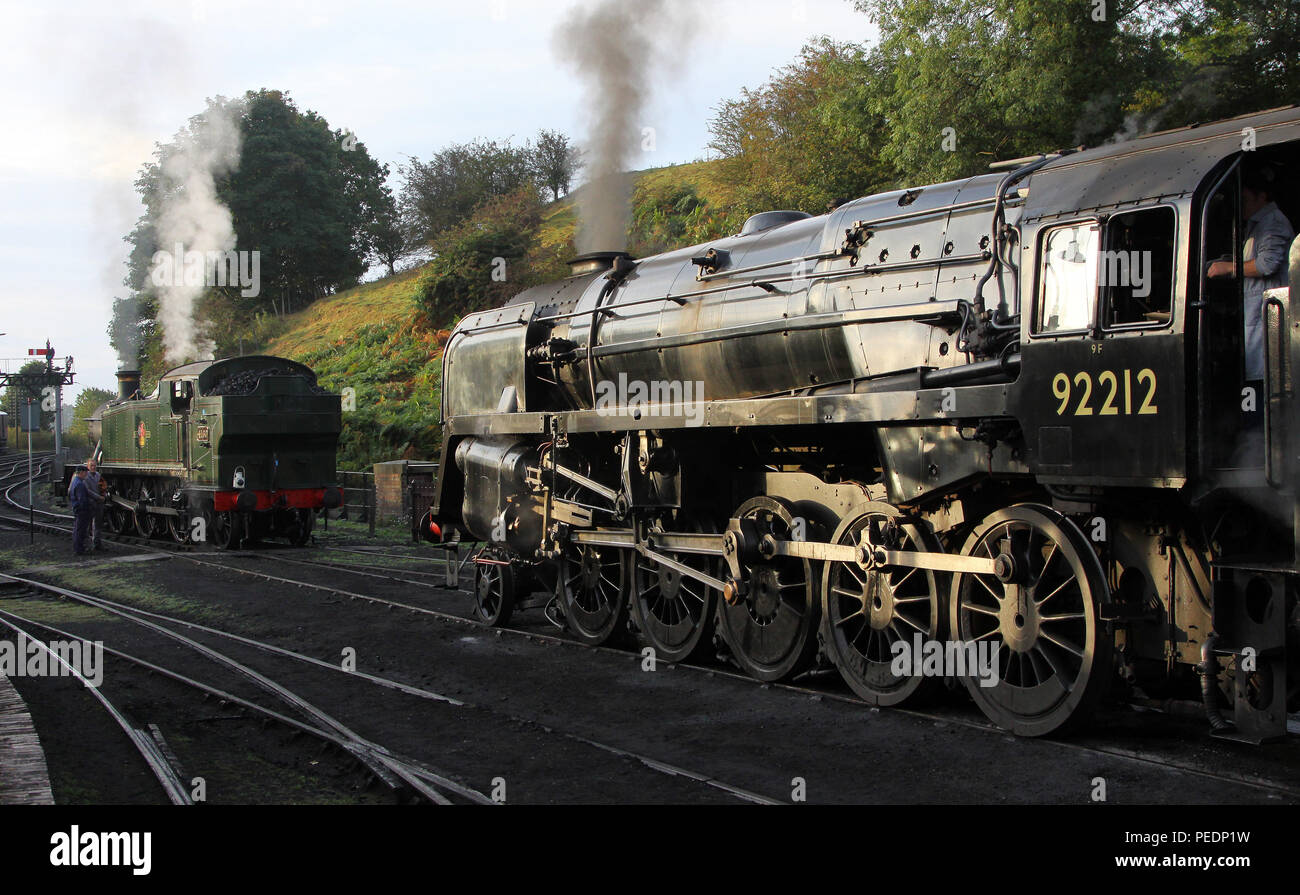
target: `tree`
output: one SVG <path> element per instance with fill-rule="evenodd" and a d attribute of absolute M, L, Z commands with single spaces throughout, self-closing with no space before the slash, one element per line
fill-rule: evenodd
<path fill-rule="evenodd" d="M 223 322 L 250 319 L 263 310 L 279 315 L 301 308 L 317 298 L 355 284 L 370 262 L 392 258 L 391 230 L 396 224 L 396 204 L 386 180 L 390 169 L 376 162 L 353 134 L 331 129 L 327 121 L 312 111 L 301 112 L 286 92 L 265 89 L 249 92 L 237 101 L 216 97 L 169 143 L 157 146 L 154 161 L 143 166 L 135 184 L 146 210 L 126 239 L 131 246 L 125 283 L 131 294 L 115 301 L 109 337 L 125 365 L 137 364 L 147 372 L 163 364 L 155 346 L 159 339 L 159 292 L 152 282 L 155 252 L 173 248 L 159 244 L 160 223 L 168 200 L 188 187 L 171 175 L 169 165 L 205 127 L 223 116 L 236 120 L 240 147 L 237 166 L 213 166 L 217 197 L 230 210 L 237 251 L 257 254 L 256 289 L 247 291 L 242 284 L 209 289 L 198 306 L 212 309 Z M 222 331 L 219 336 L 229 340 L 237 334 Z"/>
<path fill-rule="evenodd" d="M 536 178 L 539 183 L 551 190 L 554 200 L 558 200 L 562 195 L 568 193 L 579 164 L 579 150 L 571 145 L 567 136 L 559 132 L 542 129 L 539 133 L 533 153 L 533 167 Z"/>
<path fill-rule="evenodd" d="M 387 181 L 390 171 L 388 164 L 380 164 L 369 155 L 363 144 L 357 142 L 354 135 L 334 132 L 342 151 L 345 204 L 352 218 L 353 249 L 363 254 L 365 260 L 383 263 L 389 268 L 390 275 L 396 272 L 396 263 L 409 252 L 400 232 L 396 202 Z"/>
<path fill-rule="evenodd" d="M 391 195 L 384 184 L 387 168 L 376 163 L 353 135 L 331 130 L 327 122 L 313 111 L 299 112 L 289 96 L 278 91 L 262 90 L 245 96 L 246 111 L 243 117 L 243 147 L 239 168 L 229 177 L 221 192 L 234 216 L 238 247 L 261 252 L 262 294 L 251 299 L 236 298 L 238 304 L 269 304 L 279 314 L 299 308 L 322 296 L 356 283 L 374 252 L 375 219 L 390 207 Z"/>
<path fill-rule="evenodd" d="M 822 213 L 831 200 L 855 197 L 881 188 L 891 180 L 891 170 L 879 160 L 878 123 L 864 103 L 855 105 L 846 99 L 846 91 L 880 89 L 881 83 L 864 48 L 823 38 L 806 45 L 793 63 L 777 71 L 762 88 L 743 90 L 739 99 L 726 101 L 716 108 L 710 125 L 712 150 L 723 157 L 722 171 L 747 213 L 780 208 Z"/>
<path fill-rule="evenodd" d="M 398 264 L 415 253 L 417 247 L 412 245 L 401 223 L 400 217 L 395 207 L 385 209 L 376 215 L 371 232 L 374 257 L 387 268 L 390 277 L 396 274 Z"/>
<path fill-rule="evenodd" d="M 398 202 L 412 242 L 427 242 L 464 221 L 481 205 L 491 199 L 508 195 L 528 187 L 535 192 L 533 155 L 529 147 L 513 147 L 509 141 L 476 140 L 465 144 L 454 144 L 436 153 L 427 164 L 411 157 L 406 167 L 400 169 L 404 181 Z"/>
<path fill-rule="evenodd" d="M 862 103 L 888 125 L 880 135 L 880 154 L 907 185 L 944 180 L 986 171 L 989 162 L 1082 144 L 1096 145 L 1121 130 L 1127 109 L 1162 47 L 1151 31 L 1156 20 L 1146 0 L 1110 0 L 1103 16 L 1094 15 L 1092 4 L 1042 4 L 1003 0 L 854 0 L 880 25 L 882 36 L 874 55 L 884 83 L 866 95 L 858 88 Z"/>
<path fill-rule="evenodd" d="M 88 420 L 100 406 L 116 398 L 118 393 L 114 390 L 92 387 L 87 387 L 79 394 L 73 406 L 73 417 L 67 434 L 66 443 L 72 448 L 90 450 L 94 448 L 88 433 Z"/>
<path fill-rule="evenodd" d="M 1300 0 L 1274 0 L 1265 4 L 1254 0 L 1201 0 L 1197 2 L 1161 4 L 1173 31 L 1165 40 L 1172 51 L 1171 78 L 1167 78 L 1165 92 L 1147 107 L 1144 123 L 1151 128 L 1182 125 L 1295 103 L 1300 95 Z"/>

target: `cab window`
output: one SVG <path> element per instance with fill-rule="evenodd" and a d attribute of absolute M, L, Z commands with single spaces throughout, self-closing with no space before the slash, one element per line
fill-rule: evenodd
<path fill-rule="evenodd" d="M 188 409 L 192 395 L 193 384 L 191 380 L 182 380 L 169 383 L 170 395 L 170 410 L 173 415 L 181 415 Z"/>
<path fill-rule="evenodd" d="M 1103 298 L 1103 327 L 1110 328 L 1141 326 L 1162 326 L 1170 321 L 1172 307 L 1176 217 L 1173 207 L 1163 206 L 1113 215 L 1107 223 L 1099 273 Z"/>
<path fill-rule="evenodd" d="M 1054 228 L 1048 231 L 1043 240 L 1040 301 L 1036 332 L 1046 334 L 1086 330 L 1094 324 L 1096 307 L 1099 239 L 1099 225 L 1095 222 L 1087 222 Z"/>

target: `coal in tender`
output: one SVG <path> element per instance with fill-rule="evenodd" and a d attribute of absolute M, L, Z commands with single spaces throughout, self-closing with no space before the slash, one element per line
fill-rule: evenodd
<path fill-rule="evenodd" d="M 207 394 L 214 396 L 233 395 L 247 395 L 253 392 L 262 378 L 266 376 L 295 376 L 308 379 L 311 392 L 315 394 L 332 394 L 329 390 L 316 384 L 314 377 L 308 377 L 301 370 L 281 367 L 269 367 L 253 370 L 245 370 L 231 374 L 220 380 L 208 390 Z"/>

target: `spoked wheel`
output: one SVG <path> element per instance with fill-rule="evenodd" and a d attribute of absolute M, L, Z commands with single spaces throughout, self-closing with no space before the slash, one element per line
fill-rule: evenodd
<path fill-rule="evenodd" d="M 733 656 L 745 671 L 758 680 L 773 681 L 785 678 L 804 670 L 812 661 L 817 647 L 816 635 L 820 620 L 820 605 L 816 598 L 810 564 L 806 559 L 777 557 L 741 566 L 746 591 L 732 604 L 719 600 L 718 619 L 719 629 Z M 735 511 L 735 518 L 753 521 L 760 539 L 769 533 L 779 540 L 790 540 L 794 518 L 781 500 L 763 496 L 750 499 Z"/>
<path fill-rule="evenodd" d="M 180 544 L 188 543 L 190 536 L 190 532 L 188 516 L 184 515 L 167 517 L 167 529 L 173 541 Z"/>
<path fill-rule="evenodd" d="M 132 513 L 135 530 L 139 536 L 147 539 L 162 536 L 168 534 L 168 523 L 166 517 L 161 515 L 147 512 L 146 506 L 153 503 L 153 495 L 148 488 L 141 488 L 135 498 L 140 507 Z"/>
<path fill-rule="evenodd" d="M 168 524 L 164 516 L 148 513 L 143 507 L 133 513 L 134 529 L 140 537 L 149 539 L 162 536 L 168 532 Z"/>
<path fill-rule="evenodd" d="M 210 511 L 205 514 L 207 521 L 207 534 L 208 540 L 217 550 L 234 550 L 239 548 L 241 540 L 242 521 L 237 513 L 232 511 Z"/>
<path fill-rule="evenodd" d="M 944 619 L 942 590 L 933 570 L 894 567 L 866 570 L 852 563 L 827 562 L 822 579 L 822 637 L 826 651 L 848 685 L 869 705 L 894 706 L 913 696 L 927 681 L 923 676 L 895 673 L 895 643 L 906 643 L 906 655 L 917 652 L 917 636 L 923 641 L 939 640 Z M 917 524 L 904 518 L 892 505 L 872 504 L 859 515 L 845 519 L 834 534 L 834 544 L 859 546 L 865 538 L 873 545 L 893 550 L 927 552 L 938 548 Z"/>
<path fill-rule="evenodd" d="M 123 534 L 134 524 L 128 512 L 110 500 L 105 506 L 104 517 L 106 527 L 112 534 Z"/>
<path fill-rule="evenodd" d="M 161 538 L 169 536 L 169 528 L 168 517 L 162 515 L 150 513 L 148 517 L 147 525 L 151 538 Z"/>
<path fill-rule="evenodd" d="M 492 560 L 475 563 L 474 611 L 476 619 L 488 626 L 500 626 L 508 623 L 513 613 L 516 595 L 516 576 L 514 568 L 508 563 Z"/>
<path fill-rule="evenodd" d="M 993 651 L 996 684 L 983 687 L 977 676 L 965 675 L 964 682 L 976 704 L 999 726 L 1025 736 L 1046 735 L 1084 721 L 1109 683 L 1113 642 L 1099 619 L 1099 606 L 1110 601 L 1102 567 L 1082 534 L 1070 519 L 1042 505 L 1020 505 L 992 513 L 969 537 L 961 553 L 982 558 L 1010 557 L 1005 582 L 992 573 L 958 573 L 953 576 L 950 611 L 951 634 L 957 641 L 976 646 L 978 657 Z"/>
<path fill-rule="evenodd" d="M 138 509 L 125 511 L 128 517 L 129 529 L 127 533 L 146 538 L 150 537 L 150 530 L 149 515 L 142 507 L 142 502 L 148 498 L 144 492 L 138 492 L 131 499 L 137 502 Z"/>
<path fill-rule="evenodd" d="M 683 662 L 711 647 L 716 611 L 716 592 L 703 583 L 655 561 L 638 555 L 634 560 L 632 612 L 638 626 L 655 651 L 657 658 L 669 662 Z M 663 551 L 676 561 L 718 578 L 716 563 L 709 555 L 680 552 L 670 553 Z M 691 522 L 683 530 L 698 532 L 703 530 L 699 524 Z"/>
<path fill-rule="evenodd" d="M 620 637 L 626 629 L 631 571 L 627 551 L 617 548 L 577 544 L 567 548 L 562 558 L 557 583 L 557 592 L 569 630 L 585 643 L 596 646 Z"/>

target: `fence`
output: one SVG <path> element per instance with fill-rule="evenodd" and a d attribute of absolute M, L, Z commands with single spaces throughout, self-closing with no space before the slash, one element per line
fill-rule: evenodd
<path fill-rule="evenodd" d="M 370 536 L 375 534 L 376 522 L 380 516 L 391 517 L 396 506 L 382 513 L 375 472 L 340 471 L 336 473 L 338 481 L 344 492 L 344 502 L 335 518 L 368 524 Z M 402 470 L 400 492 L 400 518 L 410 530 L 413 543 L 421 542 L 420 520 L 431 506 L 437 469 L 437 463 L 413 464 Z M 325 515 L 325 527 L 327 531 L 329 514 Z"/>
<path fill-rule="evenodd" d="M 369 533 L 372 537 L 375 532 L 375 478 L 373 472 L 337 471 L 338 482 L 343 490 L 344 500 L 337 517 L 344 520 L 368 523 Z M 329 513 L 324 513 L 324 528 L 328 530 Z"/>

